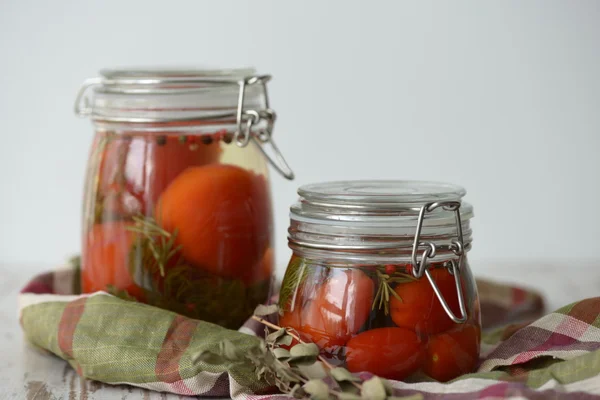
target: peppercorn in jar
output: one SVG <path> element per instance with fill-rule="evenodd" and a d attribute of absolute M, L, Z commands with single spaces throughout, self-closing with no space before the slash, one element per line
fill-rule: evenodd
<path fill-rule="evenodd" d="M 472 205 L 461 201 L 466 191 L 458 186 L 442 183 L 410 181 L 345 181 L 307 185 L 299 189 L 300 198 L 290 211 L 289 244 L 293 252 L 281 286 L 279 304 L 281 311 L 279 325 L 294 329 L 304 340 L 314 342 L 332 363 L 343 364 L 352 372 L 368 371 L 382 377 L 399 380 L 423 374 L 439 381 L 446 381 L 473 370 L 478 360 L 481 327 L 479 305 L 475 283 L 467 261 L 467 253 L 471 247 L 472 235 L 469 222 L 473 215 Z"/>
<path fill-rule="evenodd" d="M 76 100 L 76 113 L 93 119 L 95 135 L 90 154 L 85 186 L 82 241 L 82 292 L 106 291 L 124 298 L 143 302 L 235 329 L 251 315 L 256 305 L 266 301 L 273 270 L 272 210 L 267 161 L 288 179 L 294 176 L 275 146 L 272 136 L 275 113 L 269 106 L 266 85 L 270 77 L 257 75 L 251 70 L 105 70 L 96 78 L 86 81 Z M 268 155 L 274 154 L 275 162 Z"/>

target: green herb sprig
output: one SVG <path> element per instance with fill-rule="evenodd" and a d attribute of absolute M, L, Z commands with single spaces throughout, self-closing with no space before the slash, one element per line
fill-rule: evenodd
<path fill-rule="evenodd" d="M 385 315 L 388 315 L 390 311 L 389 307 L 390 299 L 391 299 L 390 295 L 394 297 L 401 302 L 403 301 L 400 295 L 392 287 L 393 284 L 404 283 L 416 281 L 416 278 L 408 274 L 400 272 L 394 272 L 390 274 L 385 273 L 384 266 L 375 268 L 376 277 L 379 283 L 377 291 L 372 304 L 372 311 L 376 308 L 380 310 L 383 308 Z"/>
<path fill-rule="evenodd" d="M 181 255 L 182 246 L 176 245 L 177 231 L 170 232 L 161 227 L 160 223 L 150 216 L 137 215 L 133 217 L 133 224 L 127 228 L 137 236 L 129 253 L 129 272 L 135 282 L 144 290 L 144 302 L 197 319 L 215 323 L 229 328 L 236 329 L 243 324 L 252 313 L 256 305 L 265 301 L 268 296 L 270 285 L 268 280 L 255 283 L 249 286 L 241 280 L 220 278 L 186 262 Z M 124 299 L 132 299 L 126 291 L 113 291 L 115 295 Z"/>
<path fill-rule="evenodd" d="M 290 305 L 290 301 L 292 300 L 298 289 L 306 279 L 308 277 L 311 267 L 307 260 L 301 257 L 293 257 L 286 270 L 279 293 L 279 305 L 280 309 L 287 309 Z"/>
<path fill-rule="evenodd" d="M 298 399 L 335 400 L 395 400 L 400 398 L 393 396 L 393 389 L 385 379 L 374 377 L 364 381 L 344 368 L 331 365 L 327 360 L 319 355 L 319 348 L 313 343 L 305 342 L 292 331 L 267 321 L 262 317 L 279 312 L 279 306 L 259 306 L 256 310 L 253 319 L 265 325 L 266 340 L 250 351 L 238 351 L 233 343 L 224 340 L 215 350 L 207 350 L 197 355 L 193 360 L 214 363 L 229 363 L 246 365 L 250 362 L 254 367 L 257 378 L 277 387 L 280 391 Z M 288 350 L 282 346 L 290 347 L 294 339 L 299 342 Z M 328 382 L 335 383 L 331 386 Z"/>
<path fill-rule="evenodd" d="M 161 277 L 165 277 L 165 269 L 168 263 L 181 252 L 182 245 L 175 245 L 176 238 L 178 233 L 176 229 L 171 233 L 161 228 L 154 218 L 142 216 L 132 216 L 134 222 L 133 226 L 126 227 L 128 230 L 137 234 L 139 236 L 135 246 L 141 247 L 141 254 L 145 253 L 145 248 L 149 251 L 152 257 L 146 257 L 144 266 L 153 271 L 157 269 Z M 131 254 L 137 254 L 133 251 Z"/>

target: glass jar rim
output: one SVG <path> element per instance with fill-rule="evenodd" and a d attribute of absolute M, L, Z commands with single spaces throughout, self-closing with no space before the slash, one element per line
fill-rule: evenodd
<path fill-rule="evenodd" d="M 256 74 L 255 68 L 251 67 L 245 68 L 223 69 L 179 68 L 148 68 L 114 69 L 102 69 L 99 73 L 103 83 L 95 89 L 96 92 L 142 94 L 178 93 L 183 92 L 197 91 L 198 89 L 213 90 L 223 86 L 237 86 L 239 81 Z"/>
<path fill-rule="evenodd" d="M 239 79 L 256 73 L 256 69 L 250 66 L 249 67 L 231 68 L 208 68 L 186 67 L 147 67 L 125 68 L 102 68 L 99 72 L 103 77 L 115 79 L 132 77 L 146 79 L 156 77 L 158 78 L 163 77 L 204 77 L 202 78 L 219 77 L 232 78 Z"/>
<path fill-rule="evenodd" d="M 431 202 L 448 201 L 460 201 L 467 191 L 462 187 L 454 184 L 441 182 L 412 180 L 355 180 L 351 181 L 335 181 L 304 185 L 297 190 L 303 201 L 315 204 L 331 204 L 341 208 L 348 208 L 361 209 L 365 211 L 371 211 L 400 210 Z"/>
<path fill-rule="evenodd" d="M 248 119 L 247 113 L 261 114 L 273 112 L 269 107 L 266 83 L 271 79 L 270 75 L 258 75 L 253 67 L 234 69 L 167 68 L 102 69 L 97 77 L 86 80 L 78 93 L 75 104 L 75 113 L 81 116 L 89 116 L 95 121 L 122 123 L 151 123 L 196 122 L 203 124 L 207 121 L 217 121 L 240 124 Z"/>
<path fill-rule="evenodd" d="M 106 69 L 101 71 L 99 77 L 86 80 L 78 92 L 75 102 L 75 113 L 80 116 L 90 116 L 96 125 L 126 124 L 131 127 L 136 126 L 142 131 L 150 131 L 157 127 L 165 126 L 184 125 L 191 128 L 209 125 L 226 127 L 238 147 L 246 147 L 251 141 L 258 146 L 271 165 L 286 179 L 294 180 L 294 174 L 276 145 L 272 137 L 276 114 L 274 110 L 270 108 L 267 83 L 271 79 L 271 75 L 256 75 L 254 68 L 230 69 L 174 69 L 145 68 L 141 69 Z"/>
<path fill-rule="evenodd" d="M 305 185 L 299 188 L 298 192 L 300 196 L 298 202 L 290 207 L 290 215 L 289 242 L 291 247 L 300 246 L 343 251 L 385 251 L 403 253 L 410 253 L 417 235 L 423 240 L 434 244 L 451 252 L 449 246 L 461 236 L 464 249 L 469 250 L 472 239 L 470 225 L 470 220 L 473 216 L 473 206 L 461 200 L 467 191 L 460 186 L 441 182 L 397 180 L 360 180 L 356 181 L 339 181 Z M 456 218 L 460 216 L 460 230 Z"/>

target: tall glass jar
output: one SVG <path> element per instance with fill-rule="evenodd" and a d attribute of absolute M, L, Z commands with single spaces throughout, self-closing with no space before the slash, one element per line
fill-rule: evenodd
<path fill-rule="evenodd" d="M 143 302 L 236 329 L 267 296 L 273 270 L 272 211 L 267 162 L 271 153 L 277 158 L 272 164 L 288 178 L 294 177 L 271 138 L 275 114 L 269 107 L 266 86 L 269 76 L 257 76 L 253 70 L 106 70 L 97 78 L 86 81 L 76 100 L 76 114 L 92 118 L 95 133 L 88 164 L 84 195 L 82 245 L 82 287 L 84 292 L 105 291 L 124 298 Z"/>
<path fill-rule="evenodd" d="M 480 335 L 480 310 L 475 283 L 467 261 L 467 252 L 471 248 L 472 234 L 469 223 L 473 213 L 473 207 L 461 200 L 466 192 L 460 187 L 443 183 L 408 181 L 343 181 L 302 186 L 299 190 L 300 199 L 290 210 L 289 244 L 293 253 L 281 286 L 279 304 L 282 311 L 279 325 L 294 329 L 305 340 L 315 342 L 331 363 L 344 364 L 352 372 L 368 371 L 386 378 L 402 380 L 423 374 L 440 381 L 446 381 L 464 373 L 471 372 L 478 360 Z"/>

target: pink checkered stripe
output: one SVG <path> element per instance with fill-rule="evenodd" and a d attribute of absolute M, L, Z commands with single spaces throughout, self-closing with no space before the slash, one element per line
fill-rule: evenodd
<path fill-rule="evenodd" d="M 571 359 L 600 348 L 600 328 L 591 325 L 572 316 L 555 312 L 541 318 L 518 332 L 497 346 L 480 366 L 479 372 L 488 372 L 497 367 L 522 364 L 542 356 L 551 356 L 563 359 Z"/>

